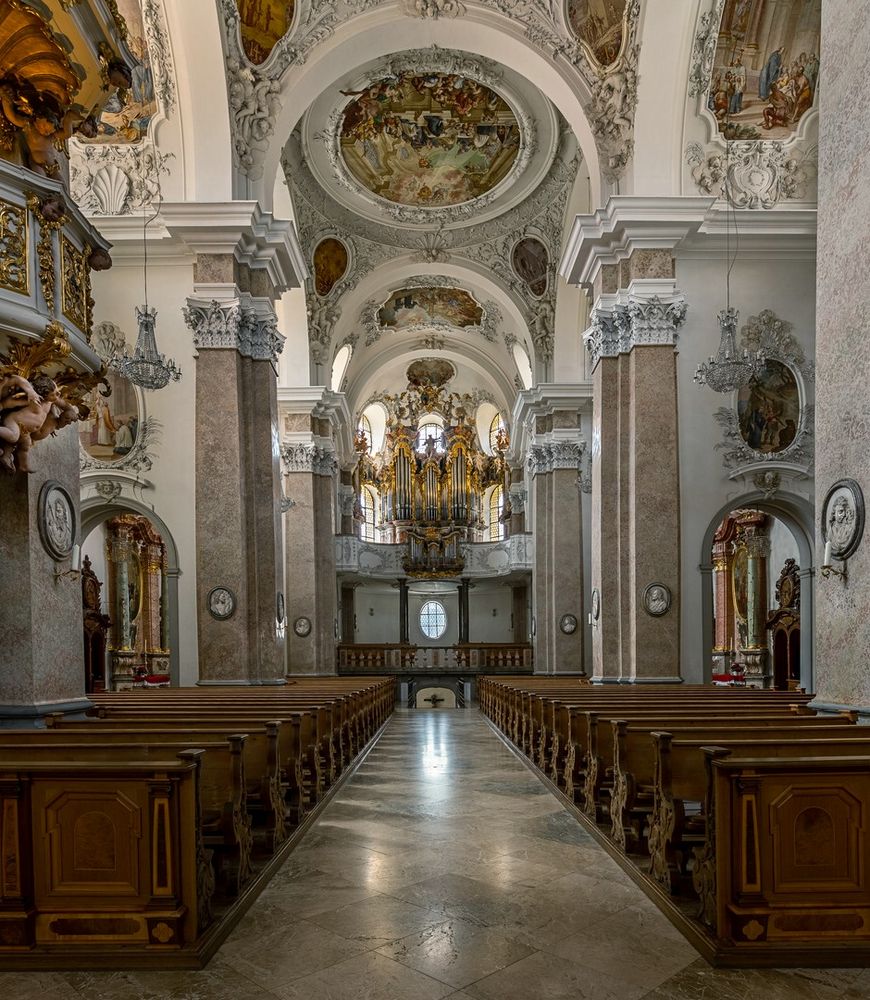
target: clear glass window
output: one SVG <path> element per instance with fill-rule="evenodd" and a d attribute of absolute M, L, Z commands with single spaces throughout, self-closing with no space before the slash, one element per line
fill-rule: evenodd
<path fill-rule="evenodd" d="M 505 539 L 505 526 L 500 519 L 504 509 L 504 496 L 503 487 L 497 486 L 490 495 L 489 506 L 489 541 L 500 541 Z"/>
<path fill-rule="evenodd" d="M 362 530 L 362 540 L 369 542 L 375 542 L 376 504 L 376 498 L 373 490 L 366 485 L 362 490 L 361 503 L 364 519 L 361 526 Z"/>
<path fill-rule="evenodd" d="M 416 444 L 416 450 L 423 453 L 426 449 L 428 438 L 431 437 L 435 440 L 435 451 L 438 455 L 444 452 L 444 440 L 443 429 L 439 424 L 432 422 L 427 422 L 419 426 Z"/>
<path fill-rule="evenodd" d="M 424 603 L 420 612 L 420 627 L 423 634 L 430 639 L 437 639 L 443 636 L 447 628 L 447 619 L 445 607 L 439 601 L 429 600 Z"/>

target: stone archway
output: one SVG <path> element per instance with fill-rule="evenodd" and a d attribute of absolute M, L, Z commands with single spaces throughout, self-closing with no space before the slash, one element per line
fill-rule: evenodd
<path fill-rule="evenodd" d="M 426 686 L 418 689 L 415 698 L 415 707 L 419 709 L 436 709 L 440 710 L 458 708 L 456 693 L 451 687 L 440 687 Z"/>
<path fill-rule="evenodd" d="M 761 492 L 752 492 L 733 497 L 714 514 L 703 537 L 699 563 L 702 580 L 702 602 L 701 618 L 704 682 L 709 684 L 711 671 L 708 653 L 713 647 L 713 622 L 714 614 L 712 576 L 713 572 L 712 553 L 714 536 L 723 519 L 731 512 L 743 508 L 750 508 L 770 515 L 782 521 L 790 530 L 798 549 L 801 582 L 800 631 L 800 683 L 808 691 L 813 691 L 814 606 L 815 553 L 814 546 L 814 511 L 809 502 L 799 496 L 784 494 L 767 500 Z"/>
<path fill-rule="evenodd" d="M 81 531 L 80 544 L 82 545 L 95 528 L 111 518 L 124 513 L 137 514 L 148 519 L 161 536 L 166 548 L 167 624 L 170 651 L 169 668 L 172 687 L 180 684 L 180 643 L 178 581 L 180 573 L 177 547 L 172 534 L 164 522 L 151 508 L 129 497 L 124 498 L 108 503 L 100 499 L 83 500 L 81 504 Z"/>

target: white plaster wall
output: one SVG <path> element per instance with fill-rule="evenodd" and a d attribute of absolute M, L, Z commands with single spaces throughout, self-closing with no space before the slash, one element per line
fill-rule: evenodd
<path fill-rule="evenodd" d="M 800 558 L 797 543 L 789 527 L 778 519 L 774 519 L 771 526 L 770 533 L 771 548 L 768 563 L 768 607 L 770 611 L 776 610 L 778 606 L 775 593 L 777 580 L 787 559 L 794 558 L 800 569 Z"/>
<path fill-rule="evenodd" d="M 136 490 L 142 502 L 152 509 L 168 528 L 177 546 L 179 565 L 179 650 L 180 684 L 193 685 L 199 677 L 196 616 L 195 483 L 195 361 L 191 334 L 183 319 L 181 308 L 192 291 L 192 269 L 177 261 L 172 263 L 149 263 L 149 304 L 157 309 L 157 338 L 159 349 L 175 360 L 182 370 L 182 378 L 159 391 L 146 393 L 147 416 L 162 423 L 159 439 L 152 453 L 153 468 L 141 474 Z M 134 304 L 142 301 L 142 263 L 117 259 L 112 270 L 93 274 L 94 322 L 113 321 L 123 330 L 131 347 L 135 343 L 136 331 Z"/>
<path fill-rule="evenodd" d="M 355 589 L 354 595 L 356 622 L 356 632 L 354 638 L 346 640 L 360 643 L 399 643 L 399 599 L 398 590 L 363 585 Z"/>
<path fill-rule="evenodd" d="M 470 619 L 469 624 L 469 642 L 498 643 L 514 643 L 514 635 L 512 627 L 512 592 L 509 586 L 484 587 L 480 586 L 472 589 L 469 596 Z"/>
<path fill-rule="evenodd" d="M 101 584 L 101 610 L 105 613 L 109 613 L 108 607 L 109 597 L 108 570 L 106 556 L 106 531 L 104 523 L 100 523 L 87 537 L 82 544 L 82 563 L 86 555 L 90 558 L 92 570 Z"/>
<path fill-rule="evenodd" d="M 677 356 L 681 490 L 682 556 L 682 674 L 687 683 L 701 682 L 705 657 L 702 639 L 702 558 L 708 565 L 710 557 L 702 552 L 704 536 L 713 518 L 731 500 L 736 506 L 748 490 L 759 496 L 751 482 L 747 487 L 728 479 L 717 444 L 722 440 L 720 430 L 712 415 L 718 407 L 730 404 L 730 399 L 692 382 L 697 365 L 717 350 L 719 335 L 717 312 L 725 306 L 724 263 L 721 256 L 677 256 L 677 287 L 685 294 L 689 307 L 686 323 L 680 332 Z M 740 310 L 740 327 L 766 307 L 794 325 L 794 333 L 811 359 L 814 353 L 815 305 L 815 260 L 785 259 L 783 255 L 754 258 L 748 251 L 739 258 L 732 273 L 732 304 Z M 792 485 L 796 495 L 812 499 L 812 479 Z M 814 386 L 807 385 L 810 404 Z"/>

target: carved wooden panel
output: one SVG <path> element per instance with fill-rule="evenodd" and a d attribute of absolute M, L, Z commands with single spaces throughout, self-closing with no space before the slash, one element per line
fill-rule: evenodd
<path fill-rule="evenodd" d="M 34 815 L 41 818 L 40 845 L 45 862 L 37 882 L 37 899 L 91 893 L 127 898 L 147 893 L 150 887 L 142 884 L 146 861 L 142 856 L 144 816 L 147 804 L 142 787 L 131 783 L 110 787 L 95 781 L 92 788 L 65 790 L 56 786 L 39 786 L 34 791 Z"/>
<path fill-rule="evenodd" d="M 814 890 L 820 886 L 833 890 L 860 890 L 866 888 L 866 875 L 862 861 L 862 852 L 866 852 L 866 836 L 862 828 L 862 803 L 846 788 L 808 786 L 787 788 L 770 806 L 770 818 L 774 865 L 770 889 L 774 894 Z"/>

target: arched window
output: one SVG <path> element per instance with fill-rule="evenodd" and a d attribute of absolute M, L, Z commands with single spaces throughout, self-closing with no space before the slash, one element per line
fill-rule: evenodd
<path fill-rule="evenodd" d="M 505 539 L 505 526 L 500 519 L 504 509 L 504 494 L 502 486 L 497 486 L 491 491 L 489 502 L 489 541 L 500 541 Z"/>
<path fill-rule="evenodd" d="M 491 452 L 496 451 L 497 439 L 499 432 L 505 430 L 505 425 L 500 413 L 497 412 L 493 417 L 489 429 L 489 447 Z"/>
<path fill-rule="evenodd" d="M 361 504 L 363 516 L 363 521 L 361 525 L 361 534 L 362 540 L 369 542 L 376 542 L 375 528 L 376 522 L 376 498 L 374 490 L 368 486 L 364 486 L 362 490 L 361 499 Z"/>
<path fill-rule="evenodd" d="M 365 437 L 370 453 L 372 449 L 373 437 L 371 421 L 369 419 L 366 415 L 362 415 L 359 421 L 357 429 L 359 434 Z"/>
<path fill-rule="evenodd" d="M 331 375 L 331 389 L 336 392 L 341 391 L 341 386 L 351 359 L 352 349 L 351 345 L 346 344 L 339 349 L 334 358 Z"/>
<path fill-rule="evenodd" d="M 439 454 L 443 453 L 445 449 L 444 443 L 443 430 L 442 426 L 433 421 L 424 423 L 419 426 L 415 446 L 417 451 L 422 452 L 426 449 L 427 441 L 430 436 L 435 439 L 435 452 Z"/>
<path fill-rule="evenodd" d="M 419 622 L 422 633 L 429 639 L 437 639 L 443 636 L 447 628 L 447 619 L 445 607 L 440 601 L 429 600 L 422 605 Z"/>

